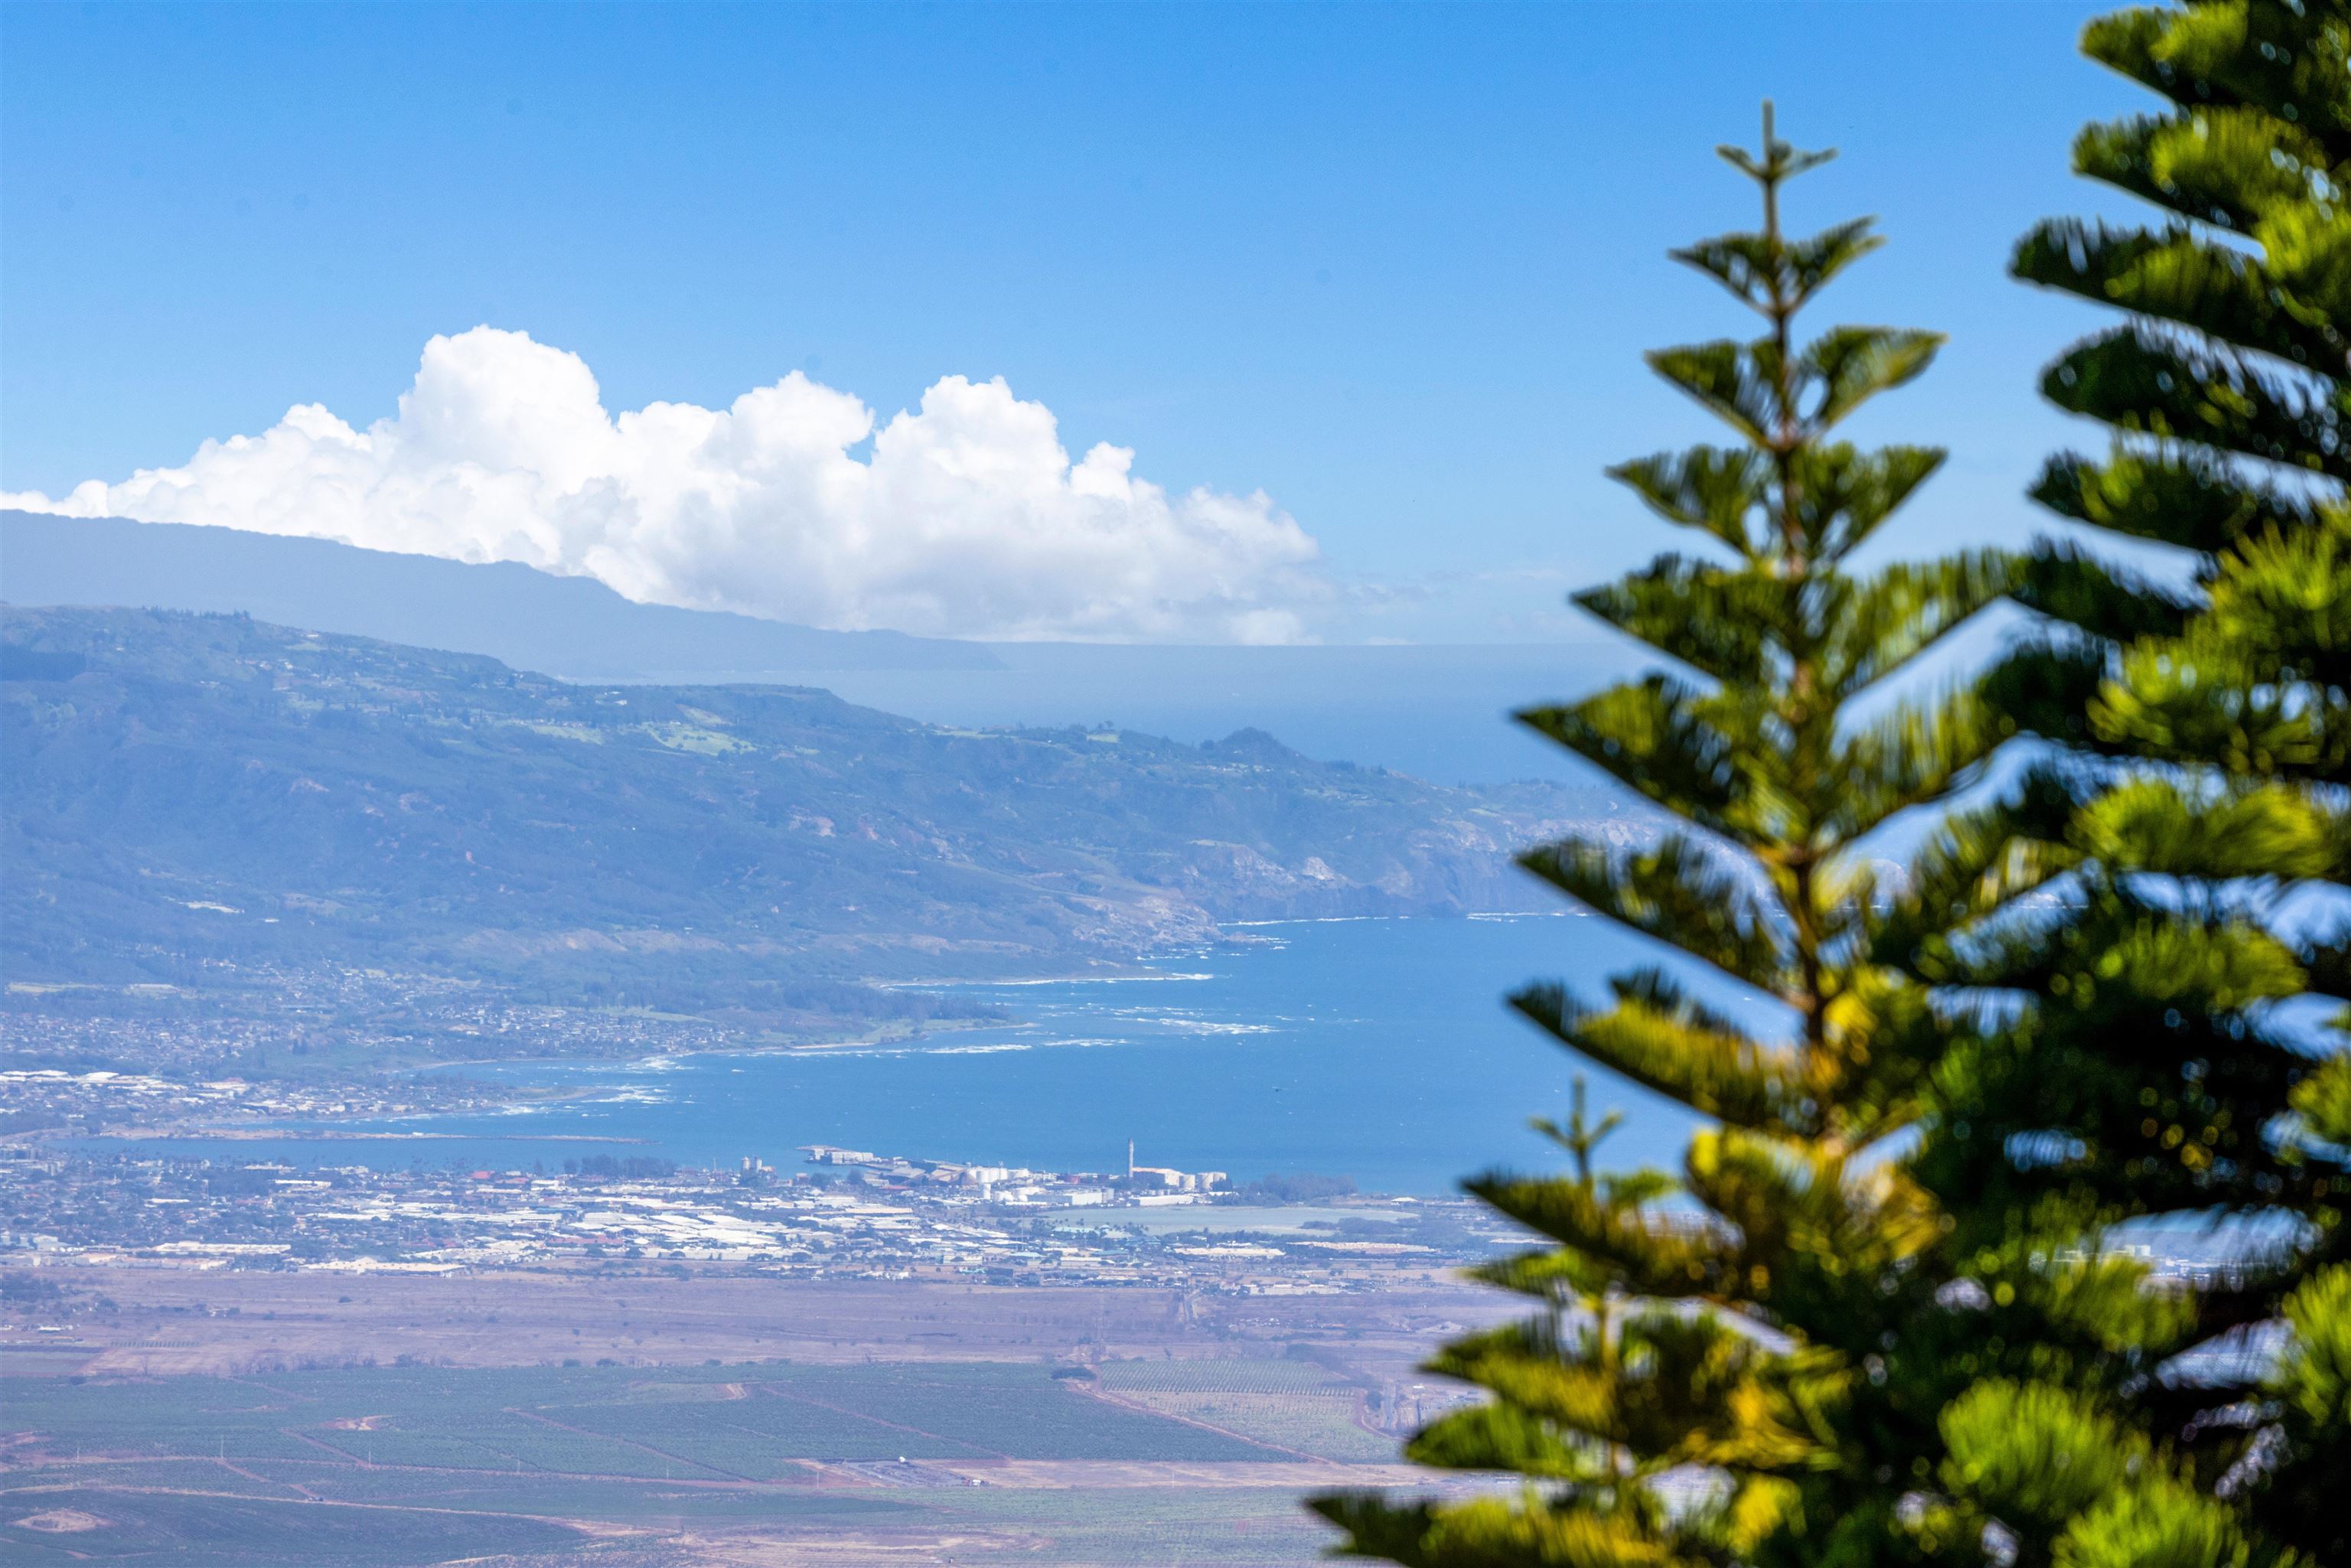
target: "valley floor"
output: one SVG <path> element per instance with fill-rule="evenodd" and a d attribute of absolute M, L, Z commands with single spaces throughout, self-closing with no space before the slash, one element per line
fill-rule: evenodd
<path fill-rule="evenodd" d="M 1376 1291 L 1267 1299 L 1131 1288 L 1006 1289 L 944 1281 L 799 1281 L 695 1271 L 684 1278 L 581 1271 L 344 1278 L 272 1270 L 80 1267 L 51 1270 L 112 1303 L 44 1335 L 24 1322 L 0 1338 L 0 1552 L 10 1561 L 277 1565 L 418 1564 L 453 1560 L 640 1565 L 946 1563 L 1290 1565 L 1314 1562 L 1328 1536 L 1297 1500 L 1331 1488 L 1431 1484 L 1394 1459 L 1399 1434 L 1462 1396 L 1414 1370 L 1436 1338 L 1501 1314 L 1509 1303 L 1431 1271 L 1396 1270 Z"/>

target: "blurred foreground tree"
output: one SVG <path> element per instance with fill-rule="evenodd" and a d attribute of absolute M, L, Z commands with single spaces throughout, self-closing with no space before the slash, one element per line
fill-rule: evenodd
<path fill-rule="evenodd" d="M 1629 854 L 1573 839 L 1527 856 L 1529 866 L 1579 900 L 1717 972 L 1701 986 L 1656 967 L 1614 977 L 1608 1003 L 1590 1008 L 1558 986 L 1528 989 L 1515 1005 L 1575 1051 L 1721 1124 L 1694 1139 L 1679 1177 L 1596 1174 L 1583 1116 L 1552 1133 L 1574 1156 L 1571 1176 L 1477 1178 L 1473 1193 L 1554 1243 L 1482 1270 L 1539 1305 L 1528 1322 L 1454 1342 L 1431 1364 L 1492 1396 L 1418 1433 L 1406 1452 L 1429 1466 L 1520 1473 L 1520 1494 L 1404 1504 L 1347 1493 L 1314 1504 L 1349 1533 L 1344 1551 L 1415 1564 L 1895 1563 L 1928 1554 L 1903 1499 L 1942 1460 L 1938 1416 L 1967 1377 L 1954 1370 L 1980 1315 L 1950 1291 L 1942 1256 L 1951 1222 L 1910 1172 L 1938 1065 L 1974 1024 L 1929 1006 L 1929 988 L 1876 956 L 1891 930 L 1905 955 L 1936 934 L 1877 877 L 1856 841 L 1897 813 L 1937 800 L 1970 777 L 2001 733 L 1970 691 L 1856 716 L 1854 701 L 2004 590 L 2005 564 L 1988 554 L 1852 575 L 1844 565 L 1942 461 L 1931 448 L 1857 449 L 1830 433 L 1863 402 L 1920 374 L 1940 341 L 1928 331 L 1841 326 L 1800 345 L 1792 323 L 1824 285 L 1878 244 L 1866 219 L 1792 239 L 1781 227 L 1783 183 L 1825 159 L 1778 141 L 1767 105 L 1761 150 L 1722 154 L 1761 188 L 1763 225 L 1675 253 L 1762 317 L 1763 336 L 1653 352 L 1650 366 L 1733 430 L 1737 443 L 1647 457 L 1611 471 L 1661 516 L 1708 538 L 1729 559 L 1666 558 L 1577 602 L 1685 667 L 1522 717 L 1681 819 L 1655 846 Z"/>
<path fill-rule="evenodd" d="M 2064 1363 L 2024 1380 L 1988 1379 L 1949 1414 L 1941 1507 L 1959 1531 L 1991 1521 L 2029 1563 L 2351 1563 L 2351 1228 L 2342 1223 L 2351 1150 L 2351 1075 L 2340 997 L 2351 994 L 2351 14 L 2336 0 L 2208 0 L 2174 9 L 2130 10 L 2091 24 L 2085 51 L 2170 100 L 2166 112 L 2086 130 L 2075 146 L 2077 170 L 2166 210 L 2159 230 L 2052 221 L 2020 245 L 2017 275 L 2132 315 L 2063 355 L 2043 382 L 2057 406 L 2113 427 L 2109 455 L 2053 459 L 2034 490 L 2043 504 L 2088 528 L 2188 552 L 2193 584 L 2168 588 L 2048 543 L 2021 570 L 2017 597 L 2051 618 L 2052 632 L 2010 658 L 1987 687 L 2015 725 L 2057 743 L 2007 803 L 1952 825 L 1932 858 L 1927 900 L 1948 923 L 1991 907 L 2010 913 L 1918 949 L 1926 977 L 2030 998 L 2015 1027 L 1953 1057 L 1938 1079 L 1947 1118 L 1975 1135 L 1936 1140 L 1915 1168 L 1934 1192 L 1974 1195 L 1953 1246 L 1982 1253 L 1979 1274 L 2012 1288 L 1985 1312 L 1986 1333 L 2045 1343 L 2071 1338 L 2020 1283 L 2055 1266 L 2058 1236 L 2094 1254 L 2126 1220 L 2163 1249 L 2209 1254 L 2198 1289 L 2119 1298 L 2089 1328 L 2127 1346 L 2137 1375 L 2102 1382 Z M 2049 896 L 2030 919 L 2009 902 L 2039 888 Z"/>

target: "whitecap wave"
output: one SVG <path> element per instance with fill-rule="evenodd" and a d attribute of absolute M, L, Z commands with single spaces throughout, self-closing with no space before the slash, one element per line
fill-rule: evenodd
<path fill-rule="evenodd" d="M 1147 974 L 1110 976 L 1089 976 L 939 983 L 925 988 L 977 990 L 1026 988 L 1061 986 L 1135 984 L 1211 981 L 1218 977 L 1211 972 L 1171 972 Z"/>
<path fill-rule="evenodd" d="M 1262 928 L 1270 926 L 1384 922 L 1398 922 L 1418 918 L 1431 918 L 1427 916 L 1392 915 L 1386 915 L 1330 916 L 1324 917 L 1293 917 L 1252 921 L 1225 921 L 1222 925 L 1237 928 Z"/>

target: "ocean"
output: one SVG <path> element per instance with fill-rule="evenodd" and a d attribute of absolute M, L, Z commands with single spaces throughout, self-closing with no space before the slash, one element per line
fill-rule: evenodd
<path fill-rule="evenodd" d="M 308 1128 L 261 1140 L 174 1139 L 141 1145 L 153 1152 L 321 1165 L 529 1167 L 592 1153 L 655 1155 L 695 1166 L 735 1165 L 747 1155 L 797 1171 L 802 1145 L 825 1144 L 915 1157 L 1090 1172 L 1123 1169 L 1130 1139 L 1140 1164 L 1228 1172 L 1238 1182 L 1276 1172 L 1351 1176 L 1364 1191 L 1434 1196 L 1482 1168 L 1544 1169 L 1561 1158 L 1527 1119 L 1565 1115 L 1574 1073 L 1588 1072 L 1594 1112 L 1621 1107 L 1628 1119 L 1602 1162 L 1612 1167 L 1677 1162 L 1694 1121 L 1679 1106 L 1585 1064 L 1504 1006 L 1504 994 L 1532 978 L 1561 978 L 1594 998 L 1607 974 L 1658 961 L 1659 949 L 1593 915 L 1288 921 L 1238 930 L 1244 941 L 1175 956 L 1130 979 L 961 985 L 951 989 L 997 1006 L 1021 1021 L 881 1047 L 707 1054 L 624 1061 L 517 1061 L 451 1069 L 479 1080 L 564 1090 L 566 1095 L 492 1113 L 424 1116 Z"/>

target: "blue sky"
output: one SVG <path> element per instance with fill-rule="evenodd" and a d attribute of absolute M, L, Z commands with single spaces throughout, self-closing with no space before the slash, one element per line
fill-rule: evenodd
<path fill-rule="evenodd" d="M 1171 489 L 1265 496 L 1314 541 L 1335 592 L 1306 609 L 1306 633 L 1332 639 L 1531 640 L 1573 634 L 1558 596 L 1671 542 L 1598 476 L 1607 462 L 1712 434 L 1638 364 L 1643 347 L 1746 330 L 1737 311 L 1662 256 L 1669 245 L 1753 221 L 1750 191 L 1710 156 L 1718 141 L 1752 139 L 1759 99 L 1775 96 L 1786 133 L 1844 155 L 1795 189 L 1792 224 L 1880 213 L 1891 244 L 1829 297 L 1821 318 L 1934 326 L 1954 341 L 1929 379 L 1866 415 L 1857 437 L 1942 442 L 1955 457 L 1895 541 L 1914 549 L 2022 537 L 2038 525 L 2020 489 L 2065 429 L 2033 396 L 2034 370 L 2095 318 L 2004 278 L 2006 251 L 2035 217 L 2119 206 L 2066 173 L 2066 147 L 2082 123 L 2152 104 L 2073 51 L 2087 6 L 1881 4 L 1482 6 L 92 6 L 8 5 L 0 72 L 0 488 L 49 492 L 186 460 L 204 440 L 267 430 L 296 402 L 320 402 L 356 427 L 392 414 L 429 338 L 488 324 L 578 355 L 615 412 L 665 399 L 716 407 L 797 370 L 890 417 L 945 376 L 993 377 L 1052 412 L 1072 458 L 1100 441 L 1134 450 L 1133 471 Z M 865 614 L 920 619 L 920 599 L 875 592 Z M 705 592 L 673 559 L 663 593 Z"/>

